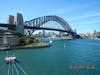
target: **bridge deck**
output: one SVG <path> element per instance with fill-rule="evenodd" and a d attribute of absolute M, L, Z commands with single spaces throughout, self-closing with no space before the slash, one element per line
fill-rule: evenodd
<path fill-rule="evenodd" d="M 24 26 L 24 29 L 31 29 L 40 30 L 44 30 L 42 29 L 47 30 L 51 30 L 64 32 L 73 33 L 73 32 L 60 29 L 51 28 L 39 27 L 34 27 L 28 26 Z M 0 27 L 8 27 L 10 29 L 15 29 L 16 27 L 16 25 L 12 24 L 0 24 Z"/>

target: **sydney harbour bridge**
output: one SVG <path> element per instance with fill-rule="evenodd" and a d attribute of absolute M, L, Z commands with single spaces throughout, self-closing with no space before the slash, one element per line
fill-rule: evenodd
<path fill-rule="evenodd" d="M 22 24 L 6 24 L 0 23 L 0 27 L 4 27 L 10 29 L 11 30 L 15 30 L 19 32 L 24 35 L 29 35 L 30 36 L 35 32 L 33 31 L 40 30 L 51 30 L 56 31 L 65 32 L 72 35 L 74 38 L 76 35 L 75 31 L 74 33 L 70 26 L 63 18 L 53 15 L 48 15 L 50 16 L 44 16 L 40 17 L 27 21 L 26 21 Z M 52 28 L 48 27 L 43 27 L 44 24 L 50 21 L 54 21 L 60 24 L 63 28 L 64 29 L 56 28 L 55 29 L 52 25 Z"/>

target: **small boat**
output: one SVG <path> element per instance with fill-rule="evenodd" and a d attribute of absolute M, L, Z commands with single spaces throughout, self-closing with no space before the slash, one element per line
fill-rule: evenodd
<path fill-rule="evenodd" d="M 5 61 L 9 62 L 17 60 L 16 59 L 16 57 L 14 56 L 8 56 L 10 57 L 5 57 Z"/>
<path fill-rule="evenodd" d="M 54 41 L 50 40 L 49 43 L 52 43 Z"/>
<path fill-rule="evenodd" d="M 14 57 L 14 53 L 12 56 L 8 56 L 8 52 L 7 51 L 7 55 L 4 60 L 5 60 L 6 63 L 10 63 L 15 62 L 17 58 L 16 57 L 15 55 Z"/>

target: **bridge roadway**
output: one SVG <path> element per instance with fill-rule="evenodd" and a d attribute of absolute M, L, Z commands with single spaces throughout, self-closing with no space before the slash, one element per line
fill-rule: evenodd
<path fill-rule="evenodd" d="M 40 27 L 34 27 L 28 26 L 24 26 L 24 29 L 28 29 L 39 30 L 44 30 L 42 29 L 47 30 L 51 30 L 58 31 L 65 32 L 73 34 L 74 33 L 70 31 L 66 31 L 61 29 L 50 28 Z M 16 25 L 14 24 L 1 24 L 0 22 L 0 27 L 6 27 L 12 29 L 16 29 Z"/>
<path fill-rule="evenodd" d="M 8 24 L 0 23 L 0 27 L 9 27 L 16 28 L 16 25 L 14 24 Z"/>

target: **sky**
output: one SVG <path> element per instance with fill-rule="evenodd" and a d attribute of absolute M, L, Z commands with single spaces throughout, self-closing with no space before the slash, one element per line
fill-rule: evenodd
<path fill-rule="evenodd" d="M 84 33 L 93 32 L 95 30 L 98 32 L 100 32 L 100 0 L 0 0 L 0 23 L 7 23 L 7 19 L 8 15 L 16 15 L 17 12 L 22 13 L 24 18 L 24 21 L 26 21 L 39 17 L 49 15 L 56 15 L 63 18 L 63 19 L 67 21 L 67 22 L 70 26 L 72 29 L 76 29 L 77 33 Z"/>

